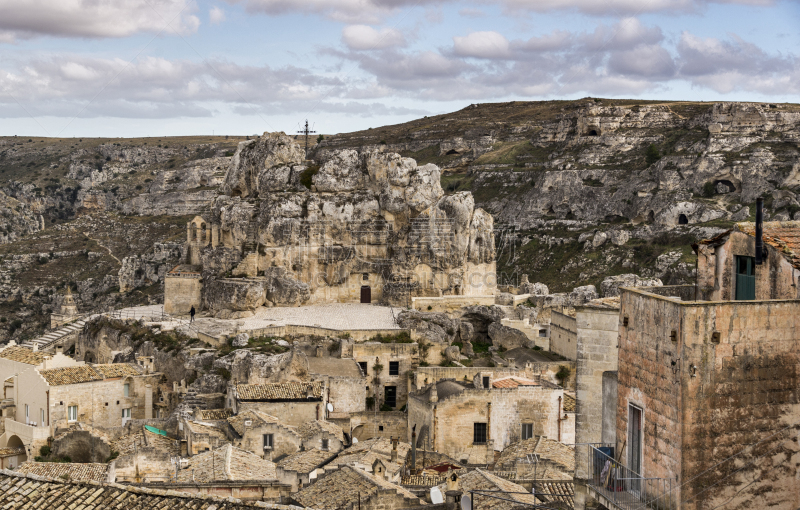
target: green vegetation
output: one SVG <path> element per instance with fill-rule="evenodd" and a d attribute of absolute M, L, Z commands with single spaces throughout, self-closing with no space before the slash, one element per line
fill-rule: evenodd
<path fill-rule="evenodd" d="M 388 335 L 378 334 L 370 338 L 370 342 L 391 343 L 413 343 L 409 331 L 403 330 L 393 335 Z"/>
<path fill-rule="evenodd" d="M 300 175 L 300 183 L 308 189 L 310 190 L 313 183 L 313 177 L 319 172 L 320 166 L 318 165 L 311 165 L 303 171 Z"/>
<path fill-rule="evenodd" d="M 654 164 L 661 159 L 661 155 L 657 146 L 651 143 L 646 150 L 645 155 L 647 165 L 649 166 Z"/>

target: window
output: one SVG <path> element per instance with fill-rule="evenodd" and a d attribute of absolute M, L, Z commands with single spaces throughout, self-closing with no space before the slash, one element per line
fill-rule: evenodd
<path fill-rule="evenodd" d="M 131 417 L 131 408 L 125 408 L 123 409 L 122 410 L 122 418 L 125 419 L 130 419 Z"/>
<path fill-rule="evenodd" d="M 29 416 L 29 408 L 28 404 L 25 404 L 25 423 L 28 424 L 29 424 L 30 421 Z"/>
<path fill-rule="evenodd" d="M 529 439 L 533 437 L 533 429 L 532 424 L 528 423 L 524 423 L 523 425 L 522 423 L 522 428 L 521 439 L 524 440 Z"/>
<path fill-rule="evenodd" d="M 263 437 L 263 448 L 264 450 L 268 450 L 273 449 L 273 434 L 264 434 Z"/>
<path fill-rule="evenodd" d="M 540 329 L 538 333 L 539 335 L 539 337 L 546 337 L 547 335 L 547 330 L 545 329 Z"/>
<path fill-rule="evenodd" d="M 487 444 L 487 423 L 474 423 L 474 429 L 473 444 Z"/>
<path fill-rule="evenodd" d="M 629 405 L 628 424 L 629 463 L 630 469 L 636 473 L 641 475 L 642 459 L 642 423 L 643 413 L 642 409 L 633 405 Z"/>
<path fill-rule="evenodd" d="M 76 405 L 74 406 L 68 406 L 68 422 L 73 422 L 77 421 L 78 411 L 78 406 Z"/>
<path fill-rule="evenodd" d="M 399 362 L 397 361 L 390 361 L 389 364 L 389 375 L 399 375 Z"/>
<path fill-rule="evenodd" d="M 368 367 L 367 362 L 358 362 L 359 366 L 360 366 L 362 371 L 365 376 L 368 375 Z"/>
<path fill-rule="evenodd" d="M 735 261 L 736 267 L 735 296 L 736 300 L 755 300 L 755 259 L 752 257 L 737 256 Z"/>
<path fill-rule="evenodd" d="M 363 273 L 362 276 L 362 280 L 369 280 L 369 274 L 367 273 Z"/>
<path fill-rule="evenodd" d="M 386 406 L 392 407 L 396 407 L 396 386 L 385 386 L 385 398 L 384 402 Z"/>
<path fill-rule="evenodd" d="M 123 396 L 126 397 L 130 397 L 130 385 L 129 383 L 125 383 L 123 387 Z"/>
<path fill-rule="evenodd" d="M 321 442 L 321 448 L 324 452 L 325 451 L 329 449 L 329 440 L 327 439 L 322 439 Z"/>
<path fill-rule="evenodd" d="M 40 418 L 41 416 L 40 424 L 41 426 L 45 426 L 45 413 L 44 409 L 40 409 Z"/>
<path fill-rule="evenodd" d="M 379 431 L 384 431 L 384 427 L 383 425 L 379 425 L 378 428 Z"/>
<path fill-rule="evenodd" d="M 482 379 L 484 389 L 488 389 L 490 384 L 490 378 L 485 376 Z"/>

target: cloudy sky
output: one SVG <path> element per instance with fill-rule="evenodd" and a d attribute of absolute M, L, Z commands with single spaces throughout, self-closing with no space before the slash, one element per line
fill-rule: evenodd
<path fill-rule="evenodd" d="M 0 135 L 77 136 L 156 136 L 190 134 L 250 134 L 278 130 L 295 132 L 306 117 L 322 133 L 346 132 L 456 110 L 475 102 L 593 97 L 800 102 L 800 0 L 477 0 L 0 0 Z"/>

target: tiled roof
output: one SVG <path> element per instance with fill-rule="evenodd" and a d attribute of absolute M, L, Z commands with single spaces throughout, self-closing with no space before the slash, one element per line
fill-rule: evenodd
<path fill-rule="evenodd" d="M 323 390 L 323 382 L 286 382 L 282 383 L 236 385 L 236 393 L 239 400 L 260 401 L 283 400 L 298 400 L 321 399 Z"/>
<path fill-rule="evenodd" d="M 475 492 L 474 499 L 478 501 L 474 505 L 484 510 L 509 510 L 517 507 L 521 504 L 526 505 L 534 505 L 539 504 L 535 496 L 523 487 L 510 481 L 501 478 L 479 469 L 460 475 L 459 482 L 460 490 L 467 494 L 470 490 L 504 491 L 503 500 L 484 496 Z M 443 494 L 446 489 L 446 483 L 439 486 Z M 511 499 L 517 502 L 508 501 L 505 499 Z"/>
<path fill-rule="evenodd" d="M 179 446 L 174 438 L 170 438 L 148 431 L 143 428 L 135 432 L 122 436 L 111 442 L 110 444 L 112 451 L 118 452 L 122 456 L 133 454 L 137 448 L 149 447 L 168 452 L 172 455 L 178 455 L 179 451 Z"/>
<path fill-rule="evenodd" d="M 432 487 L 446 482 L 447 476 L 443 475 L 432 476 L 428 475 L 410 475 L 402 477 L 401 484 L 404 486 L 413 486 Z"/>
<path fill-rule="evenodd" d="M 108 378 L 116 378 L 141 375 L 135 365 L 127 363 L 121 363 L 119 364 L 81 365 L 77 366 L 56 368 L 41 370 L 39 372 L 44 378 L 50 386 L 56 386 L 83 383 L 101 380 Z"/>
<path fill-rule="evenodd" d="M 275 464 L 256 455 L 228 444 L 219 448 L 190 457 L 188 468 L 178 471 L 178 481 L 193 481 L 203 483 L 225 480 L 233 481 L 252 480 L 276 480 L 277 476 Z"/>
<path fill-rule="evenodd" d="M 773 222 L 763 222 L 763 240 L 765 244 L 771 246 L 783 254 L 792 264 L 795 268 L 800 268 L 800 221 L 773 221 Z M 751 236 L 755 236 L 755 223 L 751 222 L 736 223 L 736 228 L 740 231 Z"/>
<path fill-rule="evenodd" d="M 74 384 L 102 380 L 103 376 L 90 365 L 83 365 L 79 366 L 57 368 L 42 370 L 39 372 L 50 386 L 56 386 Z"/>
<path fill-rule="evenodd" d="M 245 423 L 248 419 L 252 422 L 251 427 L 258 427 L 264 424 L 278 424 L 287 429 L 291 432 L 299 435 L 294 427 L 281 424 L 278 418 L 263 412 L 251 409 L 241 411 L 241 412 L 234 416 L 229 417 L 227 421 L 240 436 L 243 436 L 245 432 Z"/>
<path fill-rule="evenodd" d="M 325 432 L 333 436 L 343 443 L 344 441 L 344 434 L 341 428 L 335 424 L 327 421 L 314 420 L 305 423 L 298 428 L 298 432 L 303 439 L 310 437 L 318 433 Z"/>
<path fill-rule="evenodd" d="M 509 377 L 498 379 L 492 382 L 492 386 L 495 388 L 516 388 L 520 386 L 541 386 L 540 382 L 528 379 L 513 376 Z"/>
<path fill-rule="evenodd" d="M 229 408 L 222 409 L 202 410 L 196 410 L 196 416 L 198 420 L 205 421 L 227 420 L 232 414 L 232 410 Z"/>
<path fill-rule="evenodd" d="M 18 447 L 10 447 L 0 448 L 0 458 L 5 457 L 17 455 L 26 453 L 25 447 L 22 446 Z"/>
<path fill-rule="evenodd" d="M 402 506 L 416 506 L 421 504 L 420 499 L 404 488 L 350 466 L 345 466 L 319 479 L 311 485 L 304 488 L 292 496 L 295 501 L 304 506 L 322 510 L 335 510 L 348 507 L 353 504 L 358 502 L 360 496 L 363 505 L 380 491 L 392 490 L 408 500 L 408 504 Z"/>
<path fill-rule="evenodd" d="M 312 449 L 294 453 L 284 458 L 278 462 L 277 466 L 285 470 L 305 474 L 309 473 L 325 464 L 337 455 L 328 451 L 324 451 L 317 449 Z"/>
<path fill-rule="evenodd" d="M 409 443 L 399 442 L 397 448 L 397 463 L 391 462 L 391 457 L 392 447 L 391 440 L 387 438 L 373 438 L 373 439 L 362 441 L 342 451 L 337 458 L 330 462 L 327 467 L 358 464 L 362 466 L 371 466 L 375 461 L 379 459 L 386 465 L 387 471 L 391 474 L 397 473 L 403 466 L 411 446 Z"/>
<path fill-rule="evenodd" d="M 576 412 L 576 397 L 567 393 L 564 393 L 563 404 L 563 408 L 564 412 Z"/>
<path fill-rule="evenodd" d="M 147 445 L 148 446 L 163 450 L 169 452 L 173 455 L 177 455 L 180 449 L 178 442 L 176 439 L 163 436 L 164 435 L 157 434 L 145 429 L 142 432 Z"/>
<path fill-rule="evenodd" d="M 222 498 L 211 496 L 203 496 L 172 491 L 129 486 L 113 483 L 103 484 L 91 481 L 83 482 L 70 482 L 31 475 L 25 475 L 6 470 L 0 470 L 0 499 L 4 504 L 3 508 L 14 509 L 105 509 L 110 510 L 133 509 L 182 510 L 234 510 L 258 508 L 268 508 L 276 510 L 298 510 L 298 507 L 237 500 L 233 498 Z"/>
<path fill-rule="evenodd" d="M 49 358 L 48 355 L 40 351 L 35 352 L 28 348 L 14 345 L 7 347 L 0 352 L 0 358 L 8 359 L 9 360 L 32 365 L 40 365 L 44 360 Z"/>
<path fill-rule="evenodd" d="M 117 363 L 115 364 L 102 364 L 92 365 L 92 367 L 101 373 L 105 379 L 116 378 L 121 378 L 129 376 L 136 376 L 141 374 L 137 369 L 137 365 L 126 363 Z"/>
<path fill-rule="evenodd" d="M 65 463 L 43 462 L 24 462 L 14 470 L 19 473 L 36 475 L 52 479 L 61 479 L 75 481 L 95 481 L 100 482 L 107 481 L 109 464 L 91 463 Z"/>
<path fill-rule="evenodd" d="M 563 481 L 538 481 L 533 483 L 538 499 L 545 504 L 559 504 L 566 508 L 574 508 L 574 482 L 565 480 Z"/>
<path fill-rule="evenodd" d="M 536 454 L 540 463 L 544 461 L 552 463 L 548 469 L 551 475 L 562 478 L 561 473 L 574 473 L 575 466 L 574 464 L 575 448 L 541 436 L 531 438 L 513 443 L 504 449 L 495 463 L 495 469 L 502 470 L 515 470 L 518 462 L 526 462 L 529 455 Z M 542 478 L 552 478 L 552 476 L 541 475 Z"/>
<path fill-rule="evenodd" d="M 192 434 L 205 434 L 211 437 L 215 437 L 223 440 L 227 440 L 227 436 L 221 428 L 211 424 L 186 420 L 186 424 Z"/>

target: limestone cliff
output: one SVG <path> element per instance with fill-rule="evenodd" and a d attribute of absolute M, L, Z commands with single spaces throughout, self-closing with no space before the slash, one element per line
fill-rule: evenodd
<path fill-rule="evenodd" d="M 374 150 L 360 152 L 351 149 L 332 152 L 317 165 L 305 160 L 302 148 L 284 133 L 266 133 L 261 138 L 240 143 L 221 188 L 227 194 L 216 199 L 205 219 L 212 231 L 205 241 L 189 242 L 189 258 L 202 263 L 205 283 L 205 304 L 213 310 L 246 310 L 262 304 L 294 305 L 308 302 L 359 301 L 362 287 L 369 287 L 370 299 L 389 301 L 410 295 L 477 294 L 492 291 L 494 263 L 493 217 L 475 206 L 471 193 L 463 192 L 445 196 L 440 184 L 440 169 L 434 164 L 418 166 L 413 159 Z"/>

